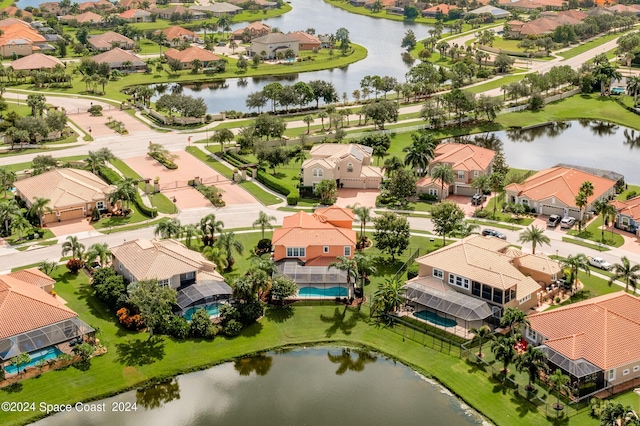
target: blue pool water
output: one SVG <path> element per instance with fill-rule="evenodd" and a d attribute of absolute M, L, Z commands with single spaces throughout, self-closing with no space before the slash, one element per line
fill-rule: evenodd
<path fill-rule="evenodd" d="M 427 311 L 421 311 L 413 313 L 413 315 L 421 319 L 434 324 L 441 326 L 448 327 L 452 327 L 457 325 L 457 322 L 454 320 L 449 318 L 445 318 L 433 312 Z"/>
<path fill-rule="evenodd" d="M 304 287 L 299 290 L 299 297 L 348 297 L 348 290 L 345 288 L 337 286 L 339 287 L 316 288 L 318 287 Z"/>
<path fill-rule="evenodd" d="M 45 349 L 40 350 L 29 353 L 31 360 L 28 364 L 21 364 L 19 368 L 23 369 L 34 366 L 41 360 L 47 361 L 48 360 L 57 358 L 62 352 L 58 349 L 54 347 L 50 347 Z M 17 369 L 15 365 L 10 365 L 4 368 L 7 373 L 13 374 L 17 372 Z"/>
<path fill-rule="evenodd" d="M 210 304 L 212 305 L 201 306 L 189 308 L 183 315 L 183 317 L 189 321 L 191 321 L 192 317 L 198 309 L 203 308 L 206 310 L 210 317 L 219 315 L 219 304 Z"/>

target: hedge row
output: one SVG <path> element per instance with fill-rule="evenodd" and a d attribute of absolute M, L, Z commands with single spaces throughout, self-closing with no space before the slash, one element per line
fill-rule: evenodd
<path fill-rule="evenodd" d="M 108 184 L 114 185 L 123 179 L 116 173 L 116 172 L 107 167 L 103 166 L 98 169 L 98 173 Z M 151 208 L 145 205 L 136 186 L 136 190 L 135 203 L 137 208 L 140 213 L 148 217 L 152 218 L 156 216 L 157 212 L 155 208 Z"/>
<path fill-rule="evenodd" d="M 177 169 L 178 165 L 172 161 L 166 158 L 162 155 L 153 155 L 149 154 L 150 156 L 163 165 L 168 169 L 173 170 Z"/>
<path fill-rule="evenodd" d="M 297 189 L 288 187 L 282 183 L 282 181 L 261 170 L 257 171 L 257 180 L 269 188 L 285 196 L 286 196 L 288 205 L 297 205 L 299 198 L 299 193 Z"/>
<path fill-rule="evenodd" d="M 222 158 L 229 163 L 236 167 L 240 167 L 246 164 L 244 160 L 233 155 L 232 154 L 231 152 L 226 152 L 228 153 L 223 154 Z"/>

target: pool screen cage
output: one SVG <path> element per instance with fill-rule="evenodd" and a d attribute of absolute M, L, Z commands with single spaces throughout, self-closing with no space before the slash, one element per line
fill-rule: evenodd
<path fill-rule="evenodd" d="M 491 316 L 491 309 L 487 303 L 483 301 L 470 296 L 459 293 L 453 290 L 444 291 L 425 285 L 415 282 L 409 282 L 405 285 L 406 289 L 405 297 L 407 300 L 445 314 L 452 317 L 461 319 L 467 322 L 481 321 Z"/>
<path fill-rule="evenodd" d="M 227 299 L 231 297 L 232 291 L 231 287 L 223 281 L 209 280 L 201 281 L 178 290 L 177 293 L 177 303 L 181 311 L 185 311 L 192 306 L 208 303 L 222 299 Z"/>
<path fill-rule="evenodd" d="M 83 336 L 95 330 L 78 318 L 75 317 L 32 330 L 0 340 L 0 360 L 5 361 L 22 353 L 26 353 L 31 352 L 65 342 L 77 337 Z"/>
<path fill-rule="evenodd" d="M 324 290 L 335 287 L 347 288 L 347 294 L 351 294 L 351 290 L 347 285 L 347 272 L 334 267 L 324 266 L 305 266 L 298 261 L 285 261 L 278 264 L 277 266 L 280 273 L 292 279 L 300 289 L 308 287 Z M 309 298 L 318 297 L 317 293 L 316 295 L 297 295 L 301 298 Z M 331 298 L 336 297 L 333 295 L 329 295 L 325 297 Z"/>

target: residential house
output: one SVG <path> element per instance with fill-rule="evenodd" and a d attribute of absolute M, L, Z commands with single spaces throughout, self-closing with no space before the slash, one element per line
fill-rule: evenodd
<path fill-rule="evenodd" d="M 0 10 L 0 15 L 10 17 L 14 17 L 22 19 L 27 18 L 33 18 L 33 14 L 25 10 L 19 8 L 15 6 L 10 6 Z M 15 15 L 17 14 L 18 16 Z"/>
<path fill-rule="evenodd" d="M 526 179 L 522 184 L 514 183 L 510 184 L 505 187 L 507 202 L 520 203 L 541 214 L 546 215 L 556 214 L 565 217 L 570 216 L 580 220 L 580 208 L 576 206 L 575 199 L 579 192 L 582 184 L 587 181 L 592 183 L 594 188 L 594 194 L 587 199 L 587 206 L 582 211 L 593 211 L 593 205 L 596 200 L 607 200 L 615 195 L 615 181 L 573 168 L 559 166 L 543 170 Z"/>
<path fill-rule="evenodd" d="M 157 8 L 151 9 L 150 12 L 156 14 L 158 18 L 167 20 L 171 19 L 172 15 L 177 14 L 184 16 L 187 12 L 190 16 L 190 19 L 195 20 L 199 20 L 206 19 L 206 14 L 199 10 L 189 8 L 189 9 L 181 5 L 175 5 L 168 8 L 161 9 Z"/>
<path fill-rule="evenodd" d="M 45 38 L 39 32 L 24 21 L 14 18 L 8 18 L 0 21 L 0 54 L 4 57 L 9 57 L 16 56 L 21 57 L 29 55 L 36 51 L 55 49 L 48 45 Z"/>
<path fill-rule="evenodd" d="M 246 49 L 250 56 L 264 52 L 266 53 L 265 57 L 268 59 L 275 59 L 278 52 L 284 52 L 288 50 L 292 50 L 297 58 L 299 51 L 299 43 L 297 39 L 289 35 L 278 33 L 271 33 L 264 36 L 258 37 L 252 40 L 251 48 Z"/>
<path fill-rule="evenodd" d="M 67 23 L 74 21 L 80 24 L 96 24 L 104 22 L 104 18 L 100 15 L 92 11 L 88 11 L 77 15 L 69 15 L 59 16 L 58 19 L 60 22 Z"/>
<path fill-rule="evenodd" d="M 45 212 L 41 219 L 44 224 L 87 217 L 91 215 L 94 208 L 103 211 L 110 210 L 109 196 L 114 188 L 92 173 L 84 170 L 67 168 L 58 168 L 15 182 L 16 195 L 22 199 L 28 207 L 32 205 L 36 197 L 50 200 L 48 206 L 50 210 Z"/>
<path fill-rule="evenodd" d="M 199 35 L 192 31 L 186 29 L 179 26 L 173 26 L 162 31 L 165 35 L 168 42 L 170 46 L 174 47 L 178 46 L 184 42 L 190 42 L 188 43 L 198 42 L 201 40 Z"/>
<path fill-rule="evenodd" d="M 512 15 L 509 11 L 493 6 L 489 5 L 485 5 L 473 10 L 466 12 L 462 16 L 471 14 L 476 15 L 490 14 L 493 18 L 498 19 L 503 19 L 507 18 Z"/>
<path fill-rule="evenodd" d="M 504 5 L 519 11 L 530 12 L 536 10 L 546 11 L 551 10 L 561 10 L 563 7 L 563 3 L 567 3 L 563 0 L 518 0 L 514 2 L 504 3 L 500 5 Z"/>
<path fill-rule="evenodd" d="M 41 12 L 43 12 L 51 14 L 57 16 L 62 14 L 63 10 L 60 5 L 60 2 L 45 2 L 40 4 L 38 8 L 39 8 Z"/>
<path fill-rule="evenodd" d="M 351 228 L 354 216 L 352 210 L 334 206 L 318 209 L 312 214 L 301 212 L 284 218 L 282 227 L 274 230 L 272 242 L 273 246 L 273 259 L 281 273 L 293 279 L 299 287 L 299 297 L 344 297 L 353 295 L 353 288 L 347 284 L 347 277 L 344 271 L 329 267 L 331 263 L 336 261 L 339 256 L 353 257 L 357 241 L 356 232 Z"/>
<path fill-rule="evenodd" d="M 617 4 L 607 8 L 607 11 L 608 10 L 614 13 L 626 13 L 633 14 L 637 16 L 640 16 L 640 5 L 636 4 L 622 5 L 624 4 Z"/>
<path fill-rule="evenodd" d="M 538 36 L 552 33 L 558 26 L 567 25 L 576 25 L 581 23 L 583 19 L 589 16 L 585 13 L 577 10 L 570 10 L 558 12 L 542 12 L 540 18 L 525 23 L 518 21 L 510 21 L 508 26 L 507 37 L 519 39 L 529 36 Z"/>
<path fill-rule="evenodd" d="M 614 199 L 608 203 L 616 207 L 617 213 L 614 223 L 615 227 L 635 234 L 640 236 L 640 196 L 636 196 L 625 201 L 621 201 Z"/>
<path fill-rule="evenodd" d="M 310 158 L 303 162 L 302 169 L 303 186 L 312 187 L 319 182 L 326 179 L 335 180 L 339 188 L 352 188 L 367 189 L 378 188 L 382 181 L 383 174 L 380 168 L 371 164 L 372 148 L 356 144 L 317 144 L 310 151 Z"/>
<path fill-rule="evenodd" d="M 178 315 L 188 315 L 200 307 L 206 307 L 223 303 L 231 298 L 232 290 L 221 275 L 216 271 L 213 263 L 205 259 L 202 254 L 191 250 L 175 240 L 138 240 L 128 241 L 111 249 L 113 258 L 112 265 L 116 272 L 131 282 L 156 279 L 159 285 L 169 287 L 177 291 L 177 304 L 179 308 Z"/>
<path fill-rule="evenodd" d="M 427 304 L 419 302 L 421 295 L 415 293 L 412 302 L 417 311 L 425 309 L 433 315 L 445 315 L 459 326 L 476 327 L 488 316 L 481 317 L 488 312 L 495 318 L 500 318 L 507 308 L 516 308 L 528 313 L 538 305 L 538 293 L 561 277 L 562 271 L 557 262 L 540 253 L 533 255 L 509 249 L 509 243 L 496 237 L 473 235 L 416 259 L 419 269 L 417 277 L 407 282 L 421 284 L 412 290 L 419 291 L 422 286 L 444 292 L 453 290 L 466 296 L 459 302 L 468 302 L 477 312 L 470 317 L 463 304 L 458 306 L 461 317 L 455 314 L 456 310 L 446 306 L 431 302 Z M 485 302 L 487 307 L 477 304 L 472 298 Z M 458 298 L 452 293 L 445 300 Z M 428 295 L 435 292 L 424 290 Z"/>
<path fill-rule="evenodd" d="M 260 21 L 256 21 L 251 23 L 245 27 L 234 30 L 231 34 L 231 38 L 235 40 L 239 40 L 247 42 L 253 39 L 267 35 L 271 33 L 271 27 L 265 24 Z"/>
<path fill-rule="evenodd" d="M 265 0 L 251 0 L 254 6 L 262 10 L 268 10 L 275 9 L 279 3 Z M 246 0 L 226 0 L 226 2 L 240 7 L 244 7 L 249 2 Z"/>
<path fill-rule="evenodd" d="M 584 396 L 606 387 L 611 387 L 610 392 L 614 393 L 634 387 L 632 382 L 640 376 L 640 298 L 620 291 L 528 316 L 530 326 L 526 328 L 524 334 L 527 340 L 545 353 L 552 371 L 559 369 L 570 378 L 569 388 L 578 390 L 578 396 Z"/>
<path fill-rule="evenodd" d="M 83 12 L 90 10 L 109 12 L 116 9 L 112 3 L 107 0 L 100 0 L 96 1 L 89 1 L 78 4 L 79 10 Z"/>
<path fill-rule="evenodd" d="M 10 374 L 18 373 L 15 367 L 7 364 L 9 360 L 23 353 L 28 353 L 34 358 L 45 353 L 61 354 L 64 350 L 70 352 L 67 343 L 94 331 L 91 327 L 79 319 L 77 313 L 66 306 L 64 301 L 51 294 L 55 281 L 37 269 L 33 268 L 21 271 L 0 275 L 0 367 L 4 367 L 5 371 Z"/>
<path fill-rule="evenodd" d="M 118 17 L 124 21 L 129 23 L 152 22 L 151 13 L 145 10 L 139 9 L 129 9 L 119 14 Z"/>
<path fill-rule="evenodd" d="M 232 4 L 223 2 L 211 3 L 207 5 L 197 5 L 189 7 L 190 12 L 197 11 L 204 14 L 209 13 L 214 17 L 229 16 L 233 16 L 239 13 L 243 10 L 242 8 Z"/>
<path fill-rule="evenodd" d="M 115 47 L 118 47 L 125 50 L 132 50 L 134 46 L 134 40 L 113 31 L 110 31 L 99 35 L 91 36 L 87 39 L 92 48 L 98 51 L 108 51 Z"/>
<path fill-rule="evenodd" d="M 428 17 L 433 18 L 447 16 L 450 10 L 459 9 L 458 6 L 441 3 L 422 10 L 422 17 Z"/>
<path fill-rule="evenodd" d="M 143 4 L 145 0 L 121 0 L 117 3 L 117 7 L 123 9 L 127 10 L 132 9 L 144 9 Z M 156 6 L 156 1 L 154 0 L 147 0 L 149 3 L 149 8 L 155 8 Z"/>
<path fill-rule="evenodd" d="M 320 40 L 317 36 L 309 34 L 305 32 L 301 31 L 297 31 L 295 32 L 291 32 L 286 34 L 298 40 L 299 44 L 299 51 L 306 50 L 312 50 L 321 48 L 321 44 Z"/>
<path fill-rule="evenodd" d="M 210 51 L 203 48 L 194 46 L 181 51 L 172 48 L 164 52 L 164 54 L 167 59 L 171 59 L 179 61 L 182 65 L 183 69 L 192 69 L 192 62 L 196 59 L 200 61 L 202 68 L 208 68 L 215 62 L 219 61 L 223 59 Z"/>
<path fill-rule="evenodd" d="M 444 143 L 437 146 L 434 153 L 434 158 L 429 164 L 429 174 L 418 180 L 416 184 L 418 193 L 432 194 L 442 200 L 450 194 L 464 195 L 471 196 L 478 191 L 470 186 L 472 182 L 475 178 L 484 175 L 491 175 L 495 153 L 494 151 L 471 144 Z M 451 187 L 444 185 L 444 192 L 441 181 L 433 179 L 430 175 L 434 168 L 440 164 L 448 164 L 453 168 L 455 180 Z"/>
<path fill-rule="evenodd" d="M 90 59 L 97 63 L 108 63 L 111 69 L 116 69 L 122 71 L 126 71 L 133 72 L 142 71 L 146 68 L 146 64 L 139 57 L 132 53 L 124 50 L 116 46 L 115 48 L 94 56 Z"/>
<path fill-rule="evenodd" d="M 48 69 L 52 69 L 58 66 L 64 67 L 63 62 L 59 59 L 52 56 L 39 53 L 35 53 L 18 59 L 11 62 L 11 67 L 16 71 L 22 70 L 26 71 L 30 71 Z"/>

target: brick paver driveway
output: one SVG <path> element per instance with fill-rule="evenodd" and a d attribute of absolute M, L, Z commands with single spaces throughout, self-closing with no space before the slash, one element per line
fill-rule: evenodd
<path fill-rule="evenodd" d="M 357 203 L 362 206 L 371 207 L 375 207 L 375 199 L 379 194 L 379 190 L 375 189 L 358 189 L 344 188 L 338 190 L 338 197 L 336 205 L 342 207 L 346 207 L 350 205 L 354 205 Z"/>
<path fill-rule="evenodd" d="M 90 223 L 88 218 L 81 218 L 77 219 L 68 220 L 61 222 L 56 222 L 47 224 L 46 227 L 50 229 L 55 236 L 62 236 L 66 235 L 79 233 L 84 232 L 94 231 L 93 227 Z"/>

